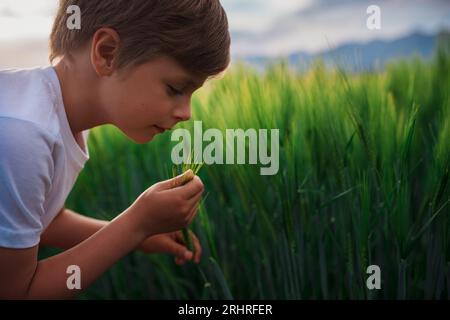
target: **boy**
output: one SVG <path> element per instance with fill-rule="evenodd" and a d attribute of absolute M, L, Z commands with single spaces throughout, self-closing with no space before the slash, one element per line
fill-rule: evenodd
<path fill-rule="evenodd" d="M 178 265 L 190 260 L 199 263 L 201 248 L 197 238 L 192 235 L 196 248 L 195 257 L 183 244 L 180 230 L 194 219 L 204 189 L 199 177 L 182 186 L 180 177 L 158 183 L 143 192 L 130 207 L 110 222 L 84 217 L 63 207 L 66 198 L 89 156 L 86 142 L 89 129 L 104 124 L 113 124 L 136 143 L 148 143 L 155 135 L 191 118 L 190 101 L 192 93 L 202 85 L 208 77 L 222 73 L 229 64 L 230 37 L 226 15 L 218 0 L 61 0 L 50 38 L 51 61 L 59 59 L 55 67 L 0 72 L 0 298 L 71 298 L 81 291 L 67 288 L 67 267 L 77 265 L 81 272 L 81 290 L 87 287 L 113 264 L 134 249 L 140 249 L 146 252 L 163 252 L 175 254 Z M 67 9 L 71 5 L 77 5 L 81 11 L 81 29 L 70 30 L 66 25 Z M 37 261 L 38 245 L 56 246 L 67 250 L 46 260 Z"/>

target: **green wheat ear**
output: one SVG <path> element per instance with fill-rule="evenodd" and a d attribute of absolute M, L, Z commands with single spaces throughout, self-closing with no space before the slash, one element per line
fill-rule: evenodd
<path fill-rule="evenodd" d="M 197 173 L 199 172 L 203 165 L 203 163 L 192 163 L 192 153 L 190 153 L 186 162 L 183 163 L 181 167 L 181 173 L 185 173 L 182 178 L 181 185 L 183 185 L 192 180 Z M 184 241 L 190 251 L 195 255 L 195 248 L 189 235 L 189 228 L 183 228 L 182 231 Z M 172 173 L 173 177 L 178 176 L 180 167 L 174 165 L 172 169 Z M 192 173 L 188 173 L 190 169 Z"/>

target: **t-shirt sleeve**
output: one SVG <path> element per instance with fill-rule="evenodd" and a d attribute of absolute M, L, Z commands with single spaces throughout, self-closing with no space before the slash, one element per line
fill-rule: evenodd
<path fill-rule="evenodd" d="M 9 248 L 27 248 L 32 247 L 39 243 L 43 227 L 41 220 L 44 210 L 45 197 L 51 186 L 54 169 L 52 153 L 55 140 L 47 132 L 31 122 L 10 118 L 0 117 L 0 247 Z"/>

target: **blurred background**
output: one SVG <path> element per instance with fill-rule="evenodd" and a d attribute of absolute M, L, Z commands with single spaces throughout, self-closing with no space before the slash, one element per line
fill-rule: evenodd
<path fill-rule="evenodd" d="M 439 34 L 448 32 L 450 25 L 450 0 L 381 0 L 377 1 L 353 0 L 225 0 L 221 2 L 227 11 L 233 40 L 232 53 L 234 60 L 241 59 L 260 66 L 266 64 L 268 60 L 282 56 L 294 63 L 306 63 L 319 56 L 329 61 L 336 56 L 348 55 L 359 56 L 358 67 L 372 68 L 378 60 L 378 66 L 393 58 L 406 57 L 415 54 L 429 58 L 436 48 L 436 40 Z M 29 67 L 48 64 L 47 41 L 57 4 L 56 0 L 31 1 L 27 0 L 2 0 L 0 4 L 0 68 L 15 67 Z M 366 26 L 368 6 L 374 4 L 381 8 L 381 30 L 369 30 Z"/>
<path fill-rule="evenodd" d="M 221 0 L 228 13 L 232 37 L 232 67 L 222 79 L 209 82 L 192 97 L 193 120 L 202 120 L 204 129 L 251 128 L 280 129 L 280 171 L 275 176 L 260 176 L 259 165 L 205 165 L 199 174 L 205 184 L 206 194 L 197 218 L 191 227 L 201 240 L 204 251 L 201 265 L 176 266 L 172 256 L 132 253 L 120 261 L 81 295 L 79 299 L 232 299 L 450 299 L 450 94 L 450 55 L 449 50 L 450 0 L 391 0 L 365 1 L 341 0 Z M 124 210 L 149 186 L 170 176 L 172 143 L 168 132 L 146 145 L 134 145 L 113 126 L 94 128 L 89 138 L 90 158 L 66 204 L 69 209 L 98 218 L 111 219 Z M 47 41 L 57 1 L 0 0 L 0 68 L 29 67 L 47 64 Z M 368 290 L 366 268 L 375 264 L 381 268 L 381 290 Z M 381 11 L 381 29 L 371 30 L 366 26 L 368 5 L 377 5 Z M 44 258 L 60 251 L 41 247 L 39 257 Z M 193 121 L 178 125 L 193 131 Z"/>

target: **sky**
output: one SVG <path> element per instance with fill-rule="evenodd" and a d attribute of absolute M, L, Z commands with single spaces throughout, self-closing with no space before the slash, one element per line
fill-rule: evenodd
<path fill-rule="evenodd" d="M 227 12 L 232 36 L 232 56 L 264 55 L 273 56 L 284 55 L 297 51 L 316 52 L 350 41 L 366 42 L 375 39 L 387 39 L 399 37 L 415 31 L 433 33 L 445 28 L 450 30 L 450 0 L 276 0 L 222 0 L 221 2 Z M 21 67 L 47 63 L 47 39 L 51 29 L 53 16 L 57 5 L 57 0 L 0 0 L 0 67 Z M 366 26 L 367 7 L 372 4 L 379 5 L 381 12 L 381 30 L 368 30 Z"/>
<path fill-rule="evenodd" d="M 427 33 L 434 33 L 444 29 L 450 29 L 450 0 L 298 0 L 287 1 L 283 0 L 226 0 L 222 2 L 228 10 L 231 28 L 233 35 L 233 51 L 235 55 L 267 55 L 271 56 L 284 55 L 297 51 L 303 51 L 313 53 L 347 42 L 366 42 L 376 39 L 392 39 L 419 31 Z M 367 9 L 370 5 L 376 5 L 380 8 L 381 18 L 381 30 L 369 30 L 365 24 L 368 18 Z M 248 20 L 244 11 L 249 11 Z M 284 3 L 280 8 L 277 3 Z M 257 5 L 264 2 L 266 5 Z"/>

